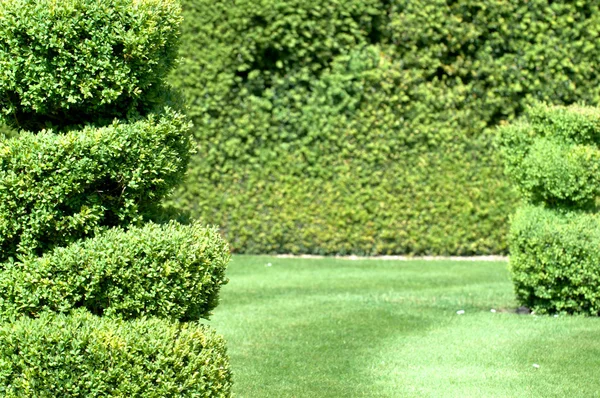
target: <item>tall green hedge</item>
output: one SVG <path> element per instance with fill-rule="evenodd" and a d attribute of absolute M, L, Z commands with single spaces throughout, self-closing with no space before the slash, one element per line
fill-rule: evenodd
<path fill-rule="evenodd" d="M 218 223 L 235 251 L 248 253 L 281 252 L 328 254 L 390 254 L 394 253 L 467 254 L 504 253 L 507 249 L 508 215 L 514 211 L 519 196 L 506 180 L 493 143 L 494 127 L 518 116 L 534 99 L 568 104 L 579 100 L 593 105 L 600 101 L 599 49 L 600 3 L 595 1 L 397 0 L 266 0 L 260 1 L 184 0 L 182 62 L 170 77 L 173 84 L 183 90 L 193 122 L 196 143 L 200 150 L 192 159 L 188 179 L 172 199 L 195 216 Z"/>
<path fill-rule="evenodd" d="M 165 81 L 175 62 L 180 34 L 181 8 L 177 0 L 0 0 L 0 121 L 3 125 L 0 137 L 0 396 L 12 397 L 230 397 L 231 377 L 224 340 L 197 320 L 208 317 L 217 304 L 220 287 L 227 282 L 224 272 L 230 257 L 228 245 L 215 228 L 194 222 L 182 224 L 168 218 L 186 219 L 164 209 L 163 200 L 181 183 L 192 152 L 190 124 L 182 109 L 181 98 Z"/>

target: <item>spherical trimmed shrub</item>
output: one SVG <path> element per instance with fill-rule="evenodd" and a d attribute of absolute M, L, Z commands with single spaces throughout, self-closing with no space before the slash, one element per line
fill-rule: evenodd
<path fill-rule="evenodd" d="M 166 107 L 159 113 L 151 113 L 144 118 L 124 121 L 116 120 L 108 126 L 98 127 L 89 125 L 81 129 L 59 134 L 51 130 L 45 130 L 38 133 L 22 132 L 15 138 L 0 142 L 0 262 L 19 255 L 40 255 L 58 245 L 64 245 L 86 236 L 91 236 L 96 228 L 137 224 L 181 181 L 186 169 L 191 147 L 188 134 L 189 124 L 183 113 Z"/>
<path fill-rule="evenodd" d="M 0 275 L 0 319 L 8 319 L 23 314 L 33 317 L 45 311 L 68 313 L 75 308 L 84 308 L 97 315 L 127 319 L 152 316 L 178 321 L 188 321 L 207 318 L 218 303 L 218 293 L 221 285 L 227 282 L 224 275 L 225 268 L 230 258 L 228 245 L 220 236 L 215 228 L 207 228 L 199 225 L 185 226 L 174 223 L 160 225 L 149 223 L 142 227 L 133 227 L 128 230 L 110 229 L 91 238 L 58 248 L 42 256 L 20 262 L 6 263 Z"/>
<path fill-rule="evenodd" d="M 534 203 L 546 203 L 556 206 L 582 208 L 595 206 L 595 201 L 600 193 L 600 149 L 597 144 L 600 140 L 600 110 L 578 106 L 564 107 L 550 107 L 540 104 L 527 111 L 526 120 L 502 128 L 500 136 L 501 152 L 506 164 L 507 173 L 525 199 Z"/>
<path fill-rule="evenodd" d="M 48 0 L 6 0 L 0 2 L 0 36 L 4 45 L 0 52 L 0 64 L 3 72 L 0 78 L 0 114 L 3 121 L 14 127 L 36 130 L 49 126 L 63 126 L 73 123 L 108 121 L 132 115 L 155 103 L 164 87 L 164 79 L 175 63 L 181 18 L 179 1 L 173 0 L 113 0 L 109 1 L 75 0 L 56 1 Z"/>

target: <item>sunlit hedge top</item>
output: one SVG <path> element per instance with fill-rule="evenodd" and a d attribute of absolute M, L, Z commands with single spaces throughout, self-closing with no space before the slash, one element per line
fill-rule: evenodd
<path fill-rule="evenodd" d="M 57 126 L 122 116 L 143 110 L 153 99 L 161 88 L 161 83 L 175 63 L 181 16 L 179 3 L 174 0 L 0 0 L 0 117 L 12 126 L 36 130 L 51 124 Z"/>

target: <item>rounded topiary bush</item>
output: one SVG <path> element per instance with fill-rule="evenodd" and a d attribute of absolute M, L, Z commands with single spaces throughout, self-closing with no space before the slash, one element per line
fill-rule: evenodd
<path fill-rule="evenodd" d="M 525 203 L 514 216 L 509 236 L 510 252 L 510 266 L 517 296 L 521 303 L 540 313 L 552 313 L 561 312 L 600 315 L 600 221 L 597 209 L 597 200 L 600 194 L 600 111 L 596 108 L 577 106 L 566 107 L 538 105 L 529 110 L 525 118 L 518 123 L 502 128 L 499 141 L 507 172 L 521 193 Z"/>
<path fill-rule="evenodd" d="M 0 53 L 0 62 L 3 72 L 0 82 L 0 112 L 8 125 L 21 128 L 37 129 L 52 125 L 62 126 L 72 123 L 107 120 L 131 115 L 155 102 L 164 88 L 163 79 L 175 62 L 180 19 L 179 2 L 171 0 L 57 1 L 12 0 L 0 2 L 0 35 L 5 46 Z"/>
<path fill-rule="evenodd" d="M 215 228 L 169 221 L 163 213 L 162 201 L 182 180 L 192 151 L 189 122 L 183 112 L 180 97 L 164 83 L 177 55 L 181 10 L 176 0 L 0 0 L 0 120 L 13 129 L 0 140 L 0 363 L 0 392 L 9 397 L 132 396 L 148 397 L 229 396 L 232 382 L 223 340 L 197 321 L 208 316 L 217 304 L 219 288 L 227 281 L 223 272 L 230 258 L 228 246 Z"/>
<path fill-rule="evenodd" d="M 6 263 L 0 275 L 0 296 L 5 299 L 0 304 L 0 316 L 5 318 L 22 314 L 33 316 L 44 311 L 67 312 L 74 308 L 83 307 L 95 314 L 128 319 L 151 316 L 180 321 L 189 321 L 207 317 L 218 302 L 218 291 L 225 278 L 224 273 L 226 265 L 229 260 L 227 244 L 219 235 L 216 229 L 194 225 L 190 227 L 172 223 L 163 226 L 148 224 L 141 228 L 133 227 L 127 231 L 112 229 L 98 236 L 58 248 L 42 256 L 15 263 Z"/>
<path fill-rule="evenodd" d="M 510 235 L 510 267 L 517 297 L 521 303 L 540 313 L 554 313 L 561 312 L 600 315 L 600 215 L 579 211 L 555 209 L 529 205 L 519 209 L 513 219 Z"/>
<path fill-rule="evenodd" d="M 52 248 L 93 234 L 96 228 L 128 225 L 141 222 L 146 215 L 151 214 L 156 204 L 180 182 L 185 171 L 190 149 L 188 134 L 189 125 L 184 115 L 168 107 L 158 112 L 130 120 L 115 120 L 109 126 L 97 127 L 89 125 L 81 129 L 59 134 L 51 130 L 44 130 L 38 133 L 22 131 L 17 138 L 0 142 L 0 166 L 2 174 L 0 181 L 0 261 L 19 255 L 39 255 Z"/>
<path fill-rule="evenodd" d="M 0 324 L 0 394 L 4 397 L 142 397 L 146 398 L 183 397 L 225 397 L 231 385 L 231 377 L 223 339 L 208 328 L 202 325 L 169 323 L 159 319 L 141 319 L 127 322 L 105 318 L 99 318 L 83 311 L 78 311 L 68 316 L 45 313 L 37 319 L 21 319 L 11 324 Z"/>

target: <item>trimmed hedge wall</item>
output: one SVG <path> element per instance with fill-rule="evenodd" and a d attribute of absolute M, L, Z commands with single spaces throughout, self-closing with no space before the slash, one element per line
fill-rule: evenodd
<path fill-rule="evenodd" d="M 196 321 L 207 317 L 217 304 L 220 287 L 227 282 L 224 273 L 230 257 L 228 245 L 214 227 L 171 221 L 189 218 L 163 205 L 163 201 L 183 179 L 192 150 L 189 119 L 182 112 L 182 98 L 165 81 L 176 60 L 182 10 L 177 0 L 0 0 L 0 123 L 0 219 L 0 396 L 12 397 L 231 397 L 231 375 L 224 340 Z"/>
<path fill-rule="evenodd" d="M 188 397 L 223 398 L 231 396 L 226 392 L 231 390 L 231 374 L 228 369 L 228 359 L 225 353 L 225 341 L 208 327 L 194 323 L 184 324 L 172 323 L 158 319 L 141 319 L 128 322 L 97 317 L 85 312 L 79 311 L 70 316 L 45 314 L 38 319 L 22 319 L 12 324 L 0 324 L 0 395 L 6 398 L 101 397 L 128 397 L 145 398 Z"/>
<path fill-rule="evenodd" d="M 173 197 L 173 203 L 199 217 L 218 223 L 235 251 L 244 253 L 387 254 L 475 254 L 504 253 L 507 249 L 508 214 L 513 213 L 519 197 L 505 178 L 493 142 L 495 126 L 518 116 L 534 99 L 565 103 L 580 101 L 595 104 L 600 99 L 599 46 L 600 9 L 594 2 L 462 0 L 353 0 L 342 2 L 330 0 L 268 0 L 262 1 L 184 0 L 182 63 L 173 73 L 170 80 L 185 93 L 199 151 L 192 159 L 188 180 Z"/>
<path fill-rule="evenodd" d="M 538 105 L 528 111 L 523 119 L 517 123 L 501 128 L 499 138 L 501 152 L 506 164 L 506 171 L 520 191 L 525 203 L 514 216 L 509 236 L 510 248 L 510 265 L 518 301 L 540 313 L 581 313 L 591 315 L 600 315 L 600 223 L 598 211 L 600 164 L 600 109 L 578 106 L 567 107 Z"/>

